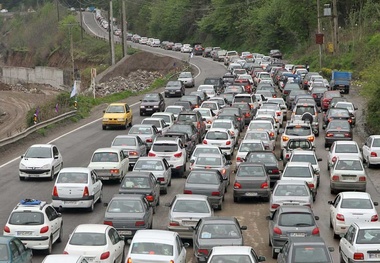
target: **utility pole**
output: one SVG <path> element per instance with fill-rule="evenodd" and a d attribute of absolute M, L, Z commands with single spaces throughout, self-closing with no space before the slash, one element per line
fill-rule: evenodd
<path fill-rule="evenodd" d="M 122 37 L 123 45 L 122 43 L 123 52 L 123 56 L 124 58 L 127 54 L 127 32 L 126 15 L 126 5 L 125 0 L 121 0 L 122 2 Z"/>
<path fill-rule="evenodd" d="M 58 23 L 60 19 L 59 4 L 59 0 L 56 0 L 56 4 L 57 14 Z"/>
<path fill-rule="evenodd" d="M 109 36 L 110 42 L 111 60 L 111 65 L 114 65 L 115 63 L 115 57 L 114 42 L 114 38 L 113 21 L 113 9 L 112 0 L 110 0 L 109 19 Z"/>
<path fill-rule="evenodd" d="M 317 18 L 318 30 L 318 34 L 322 33 L 321 32 L 321 28 L 320 13 L 320 0 L 317 0 Z M 319 44 L 319 69 L 323 68 L 322 67 L 322 44 Z"/>
<path fill-rule="evenodd" d="M 339 50 L 338 29 L 338 21 L 337 4 L 337 0 L 333 0 L 333 25 L 334 23 L 333 33 L 334 39 L 333 37 L 334 43 L 334 53 L 337 53 Z"/>
<path fill-rule="evenodd" d="M 81 25 L 80 23 L 81 27 L 81 39 L 83 42 L 83 20 L 82 9 L 82 5 L 80 1 L 79 0 L 80 8 L 80 17 L 81 23 L 80 21 Z"/>
<path fill-rule="evenodd" d="M 69 26 L 70 42 L 70 50 L 72 66 L 72 71 L 73 85 L 75 82 L 75 69 L 74 56 L 73 39 L 72 29 L 72 25 Z"/>

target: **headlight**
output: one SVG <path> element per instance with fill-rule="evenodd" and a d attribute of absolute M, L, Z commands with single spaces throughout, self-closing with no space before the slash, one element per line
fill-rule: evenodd
<path fill-rule="evenodd" d="M 124 121 L 124 119 L 123 118 L 119 118 L 116 120 L 120 121 Z"/>
<path fill-rule="evenodd" d="M 160 106 L 156 105 L 155 104 L 154 108 L 158 108 Z"/>
<path fill-rule="evenodd" d="M 140 108 L 145 108 L 145 106 L 141 105 L 140 104 Z"/>
<path fill-rule="evenodd" d="M 45 169 L 46 169 L 50 168 L 50 164 L 45 164 L 47 165 L 44 165 L 40 168 Z"/>
<path fill-rule="evenodd" d="M 21 169 L 25 169 L 26 167 L 24 164 L 20 163 L 19 168 Z"/>

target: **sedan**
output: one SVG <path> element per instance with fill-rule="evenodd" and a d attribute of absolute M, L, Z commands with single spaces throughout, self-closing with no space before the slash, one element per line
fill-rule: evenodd
<path fill-rule="evenodd" d="M 245 163 L 240 165 L 236 173 L 233 192 L 234 202 L 239 202 L 241 198 L 248 197 L 261 197 L 268 201 L 270 194 L 270 179 L 267 173 L 263 164 Z"/>
<path fill-rule="evenodd" d="M 221 155 L 223 154 L 221 150 L 218 146 L 209 145 L 197 144 L 190 158 L 190 164 L 194 163 L 200 154 L 216 154 Z"/>
<path fill-rule="evenodd" d="M 345 263 L 361 261 L 362 262 L 379 262 L 380 255 L 379 251 L 380 241 L 380 223 L 376 222 L 366 223 L 359 222 L 357 223 L 353 223 L 348 229 L 346 233 L 340 240 L 339 248 L 340 256 L 340 262 Z"/>
<path fill-rule="evenodd" d="M 178 114 L 182 111 L 186 109 L 183 106 L 179 105 L 171 105 L 166 107 L 165 112 L 173 113 L 173 114 L 175 118 L 176 120 L 178 116 Z"/>
<path fill-rule="evenodd" d="M 315 151 L 314 151 L 294 150 L 291 155 L 289 159 L 289 162 L 308 162 L 311 164 L 315 174 L 317 177 L 317 187 L 319 187 L 320 181 L 320 169 L 319 162 L 323 161 L 322 160 L 322 158 L 317 158 Z"/>
<path fill-rule="evenodd" d="M 200 143 L 202 138 L 201 137 L 200 133 L 192 122 L 178 122 L 174 124 L 167 130 L 170 132 L 186 132 L 189 138 L 196 144 Z"/>
<path fill-rule="evenodd" d="M 380 136 L 378 135 L 370 135 L 366 140 L 362 148 L 363 156 L 364 157 L 363 161 L 367 164 L 368 168 L 371 168 L 372 166 L 380 163 Z"/>
<path fill-rule="evenodd" d="M 247 131 L 243 140 L 261 140 L 263 143 L 265 147 L 265 150 L 274 151 L 276 142 L 273 138 L 270 137 L 270 133 L 267 131 Z"/>
<path fill-rule="evenodd" d="M 328 204 L 330 204 L 330 226 L 333 230 L 334 238 L 339 238 L 341 235 L 346 233 L 351 224 L 355 223 L 359 223 L 378 222 L 378 215 L 375 207 L 378 203 L 372 201 L 370 194 L 366 193 L 354 192 L 342 192 L 337 195 L 333 201 L 329 201 Z"/>
<path fill-rule="evenodd" d="M 194 87 L 195 83 L 194 78 L 191 72 L 181 72 L 178 77 L 178 80 L 182 82 L 185 86 L 186 87 Z"/>
<path fill-rule="evenodd" d="M 129 135 L 136 135 L 140 137 L 142 141 L 146 143 L 147 147 L 147 150 L 150 150 L 151 147 L 153 142 L 159 134 L 159 133 L 158 129 L 154 126 L 149 124 L 135 124 L 129 129 L 128 134 Z"/>
<path fill-rule="evenodd" d="M 198 169 L 190 172 L 185 183 L 183 194 L 199 194 L 207 196 L 209 201 L 213 208 L 220 210 L 222 209 L 222 202 L 223 202 L 226 190 L 226 183 L 222 176 L 220 172 L 213 170 Z"/>
<path fill-rule="evenodd" d="M 141 122 L 141 124 L 150 125 L 151 125 L 157 128 L 159 136 L 165 133 L 168 129 L 170 125 L 166 123 L 165 122 L 162 118 L 156 117 L 147 117 L 149 118 L 144 118 Z"/>
<path fill-rule="evenodd" d="M 21 160 L 19 164 L 19 179 L 24 180 L 30 178 L 47 178 L 54 181 L 55 175 L 59 173 L 63 166 L 63 159 L 61 154 L 57 147 L 57 146 L 49 144 L 36 144 L 29 147 L 25 154 L 21 156 Z"/>
<path fill-rule="evenodd" d="M 177 194 L 170 203 L 164 204 L 170 208 L 169 213 L 169 221 L 168 230 L 171 231 L 177 232 L 181 238 L 186 239 L 192 239 L 193 235 L 193 229 L 191 228 L 196 226 L 200 218 L 208 217 L 213 216 L 214 213 L 207 196 L 206 195 L 186 194 Z"/>
<path fill-rule="evenodd" d="M 180 98 L 180 101 L 189 101 L 191 104 L 191 108 L 192 110 L 196 108 L 200 108 L 199 107 L 202 103 L 202 102 L 201 98 L 197 95 L 185 95 Z"/>
<path fill-rule="evenodd" d="M 331 146 L 329 151 L 328 154 L 328 163 L 327 161 L 328 170 L 335 163 L 338 158 L 343 157 L 357 157 L 363 160 L 362 154 L 356 141 L 335 141 Z"/>
<path fill-rule="evenodd" d="M 121 237 L 126 237 L 130 238 L 134 235 L 137 230 L 144 229 L 151 229 L 153 226 L 153 210 L 150 204 L 144 195 L 134 194 L 117 194 L 112 197 L 111 201 L 107 205 L 107 209 L 104 216 L 104 224 L 106 225 L 113 226 Z"/>
<path fill-rule="evenodd" d="M 52 192 L 52 204 L 56 209 L 69 208 L 85 208 L 92 212 L 94 208 L 95 203 L 102 201 L 103 193 L 103 184 L 98 178 L 96 173 L 93 169 L 81 167 L 74 167 L 70 168 L 63 168 L 58 175 Z"/>
<path fill-rule="evenodd" d="M 176 80 L 178 81 L 170 81 L 167 83 L 164 91 L 165 97 L 177 96 L 182 97 L 184 94 L 185 96 L 185 87 L 183 83 L 183 82 Z"/>
<path fill-rule="evenodd" d="M 75 255 L 85 255 L 85 259 L 90 262 L 100 262 L 111 263 L 123 263 L 123 260 L 125 244 L 124 239 L 120 236 L 115 228 L 109 225 L 97 224 L 82 224 L 77 226 L 69 237 L 69 239 L 64 250 L 64 254 Z"/>
<path fill-rule="evenodd" d="M 119 194 L 133 194 L 144 195 L 147 200 L 153 208 L 153 212 L 156 213 L 156 209 L 160 202 L 160 181 L 156 179 L 152 172 L 148 172 L 141 171 L 137 172 L 131 172 L 127 173 L 122 182 L 119 189 Z"/>
<path fill-rule="evenodd" d="M 306 182 L 301 180 L 278 180 L 274 188 L 270 197 L 270 203 L 269 208 L 271 216 L 277 208 L 284 205 L 302 205 L 312 207 L 313 201 L 313 196 L 311 191 Z"/>
<path fill-rule="evenodd" d="M 334 141 L 352 141 L 353 139 L 353 131 L 351 125 L 345 120 L 331 120 L 328 125 L 325 129 L 325 148 L 327 148 L 331 146 Z"/>
<path fill-rule="evenodd" d="M 220 246 L 243 246 L 244 242 L 242 232 L 242 230 L 246 230 L 248 228 L 245 226 L 240 226 L 238 220 L 234 217 L 222 217 L 214 216 L 200 219 L 197 225 L 194 229 L 193 244 L 194 255 L 198 263 L 199 262 L 207 262 L 210 252 L 213 247 Z"/>
<path fill-rule="evenodd" d="M 330 108 L 326 113 L 323 118 L 323 128 L 325 129 L 331 120 L 343 120 L 347 121 L 351 126 L 352 124 L 352 120 L 350 114 L 348 110 L 343 108 Z"/>
<path fill-rule="evenodd" d="M 211 251 L 209 256 L 208 263 L 232 262 L 247 263 L 254 263 L 263 262 L 267 259 L 263 256 L 258 256 L 252 247 L 246 246 L 215 246 Z"/>
<path fill-rule="evenodd" d="M 240 145 L 236 154 L 236 157 L 235 172 L 243 161 L 244 162 L 246 155 L 251 151 L 262 151 L 266 150 L 265 146 L 263 141 L 259 140 L 255 140 L 245 139 L 240 144 Z"/>
<path fill-rule="evenodd" d="M 140 136 L 136 135 L 117 135 L 114 139 L 111 144 L 111 148 L 118 148 L 123 150 L 124 154 L 127 154 L 129 157 L 129 167 L 133 167 L 139 157 L 144 156 L 146 156 L 148 151 L 146 142 L 141 139 Z"/>
<path fill-rule="evenodd" d="M 272 257 L 277 259 L 277 254 L 279 253 L 289 237 L 296 237 L 319 236 L 320 232 L 316 222 L 319 218 L 318 216 L 314 216 L 314 214 L 311 208 L 306 206 L 281 206 L 276 210 L 275 210 L 272 216 L 266 217 L 269 221 L 269 244 L 272 248 Z"/>
<path fill-rule="evenodd" d="M 146 114 L 151 114 L 155 112 L 163 112 L 165 109 L 165 102 L 164 97 L 160 94 L 162 93 L 147 93 L 149 94 L 145 94 L 144 98 L 141 100 L 140 109 L 140 116 L 142 116 Z"/>

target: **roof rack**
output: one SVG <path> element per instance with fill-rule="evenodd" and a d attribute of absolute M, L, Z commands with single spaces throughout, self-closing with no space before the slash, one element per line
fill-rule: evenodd
<path fill-rule="evenodd" d="M 27 199 L 22 199 L 18 204 L 15 209 L 16 209 L 20 206 L 29 206 L 27 207 L 34 206 L 39 206 L 41 211 L 46 204 L 46 201 L 42 201 L 37 199 L 33 199 L 25 198 Z"/>

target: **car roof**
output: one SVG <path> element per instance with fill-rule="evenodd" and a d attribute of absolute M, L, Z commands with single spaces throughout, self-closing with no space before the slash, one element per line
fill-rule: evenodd
<path fill-rule="evenodd" d="M 288 166 L 298 166 L 298 167 L 300 166 L 305 167 L 309 167 L 311 164 L 308 162 L 289 162 L 285 165 Z"/>
<path fill-rule="evenodd" d="M 175 115 L 171 112 L 157 112 L 155 113 L 154 113 L 150 116 L 154 117 L 158 115 L 166 115 L 170 116 Z"/>
<path fill-rule="evenodd" d="M 143 157 L 139 157 L 137 161 L 144 160 L 149 160 L 147 161 L 151 160 L 155 160 L 158 161 L 156 160 L 164 161 L 162 160 L 166 158 L 160 157 L 155 157 L 141 156 Z"/>
<path fill-rule="evenodd" d="M 143 171 L 135 172 L 137 171 L 131 171 L 127 173 L 126 172 L 125 177 L 146 177 L 150 176 L 151 172 Z"/>
<path fill-rule="evenodd" d="M 118 200 L 141 200 L 145 198 L 145 195 L 139 194 L 116 194 L 112 197 L 111 201 L 115 199 Z"/>
<path fill-rule="evenodd" d="M 105 233 L 107 228 L 109 227 L 108 225 L 100 224 L 80 224 L 75 228 L 74 232 L 84 232 L 101 233 Z"/>
<path fill-rule="evenodd" d="M 295 149 L 292 151 L 292 155 L 315 155 L 315 152 L 311 150 L 310 150 Z"/>
<path fill-rule="evenodd" d="M 301 205 L 297 205 L 293 206 L 289 205 L 279 206 L 278 210 L 281 210 L 281 212 L 308 212 L 312 213 L 312 209 L 310 207 Z"/>
<path fill-rule="evenodd" d="M 127 103 L 110 103 L 109 106 L 113 105 L 118 106 L 123 106 Z"/>
<path fill-rule="evenodd" d="M 165 108 L 185 108 L 181 105 L 170 105 Z M 161 113 L 162 113 L 162 112 L 161 111 Z"/>
<path fill-rule="evenodd" d="M 43 262 L 50 263 L 54 262 L 55 263 L 62 263 L 75 262 L 79 262 L 78 260 L 82 258 L 84 256 L 80 255 L 76 255 L 62 254 L 50 254 L 52 255 L 48 255 L 44 258 Z"/>
<path fill-rule="evenodd" d="M 130 135 L 126 134 L 121 134 L 123 135 L 118 135 L 114 138 L 132 138 L 137 139 L 138 135 L 132 134 Z"/>
<path fill-rule="evenodd" d="M 153 143 L 154 145 L 156 142 L 159 143 L 176 144 L 176 145 L 178 144 L 178 140 L 181 140 L 177 137 L 157 137 Z"/>
<path fill-rule="evenodd" d="M 358 145 L 356 141 L 336 141 L 335 144 L 339 144 L 350 145 Z"/>
<path fill-rule="evenodd" d="M 177 233 L 172 231 L 164 230 L 146 229 L 142 229 L 144 230 L 138 230 L 135 234 L 132 240 L 132 244 L 134 242 L 138 242 L 141 240 L 147 241 L 148 239 L 150 242 L 154 242 L 157 240 L 160 244 L 162 240 L 163 241 L 173 241 L 173 240 L 177 235 Z"/>
<path fill-rule="evenodd" d="M 352 223 L 356 225 L 361 229 L 380 229 L 380 222 L 354 222 L 356 223 Z"/>
<path fill-rule="evenodd" d="M 65 167 L 61 169 L 59 173 L 68 172 L 73 172 L 88 173 L 93 170 L 92 168 L 84 167 Z"/>
<path fill-rule="evenodd" d="M 256 139 L 245 139 L 241 141 L 241 145 L 243 143 L 262 143 L 262 140 Z"/>
<path fill-rule="evenodd" d="M 98 148 L 98 149 L 94 151 L 94 153 L 103 152 L 111 152 L 118 153 L 122 150 L 118 148 L 113 148 L 109 147 L 107 148 Z"/>
<path fill-rule="evenodd" d="M 216 148 L 221 149 L 219 147 L 215 145 L 210 145 L 198 144 L 197 143 L 196 148 Z"/>
<path fill-rule="evenodd" d="M 154 117 L 148 117 L 146 118 L 145 118 L 141 121 L 149 120 L 153 120 L 158 121 L 162 120 L 162 118 Z"/>
<path fill-rule="evenodd" d="M 30 148 L 35 147 L 43 147 L 50 148 L 54 145 L 50 144 L 33 144 L 35 145 L 31 145 Z"/>
<path fill-rule="evenodd" d="M 343 197 L 341 198 L 347 198 L 364 199 L 371 199 L 371 197 L 369 193 L 363 192 L 342 192 L 339 194 Z"/>
<path fill-rule="evenodd" d="M 252 250 L 252 247 L 248 246 L 216 246 L 212 248 L 212 255 L 236 255 L 248 253 Z"/>
<path fill-rule="evenodd" d="M 342 160 L 343 161 L 347 160 L 351 161 L 352 160 L 356 160 L 361 161 L 361 158 L 358 156 L 353 156 L 355 155 L 349 156 L 351 155 L 345 156 L 341 155 L 343 156 L 338 156 L 338 160 Z"/>
<path fill-rule="evenodd" d="M 174 197 L 178 200 L 200 200 L 204 201 L 202 200 L 208 201 L 208 197 L 206 195 L 192 194 L 191 195 L 187 194 L 178 194 Z"/>

